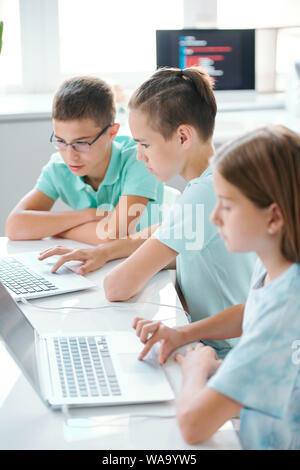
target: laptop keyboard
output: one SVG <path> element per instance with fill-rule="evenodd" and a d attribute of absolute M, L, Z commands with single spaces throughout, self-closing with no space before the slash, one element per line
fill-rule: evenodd
<path fill-rule="evenodd" d="M 114 368 L 105 336 L 95 337 L 66 337 L 54 338 L 54 346 L 56 357 L 58 370 L 63 397 L 81 397 L 120 396 L 121 392 Z"/>
<path fill-rule="evenodd" d="M 58 289 L 56 286 L 37 273 L 32 272 L 18 260 L 12 257 L 9 257 L 0 259 L 0 281 L 8 288 L 16 294 L 23 294 L 52 291 Z"/>

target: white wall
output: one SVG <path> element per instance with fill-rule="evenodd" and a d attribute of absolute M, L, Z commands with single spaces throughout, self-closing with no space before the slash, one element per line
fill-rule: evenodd
<path fill-rule="evenodd" d="M 52 151 L 52 145 L 48 142 L 52 131 L 52 124 L 50 119 L 33 121 L 28 119 L 23 121 L 0 121 L 1 162 L 0 183 L 0 236 L 4 236 L 4 231 L 5 221 L 10 211 L 23 195 L 32 188 L 39 174 L 41 168 L 47 161 Z"/>

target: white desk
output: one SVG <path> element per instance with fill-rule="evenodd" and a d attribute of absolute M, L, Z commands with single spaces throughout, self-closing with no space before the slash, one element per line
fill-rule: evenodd
<path fill-rule="evenodd" d="M 240 449 L 239 442 L 230 420 L 216 433 L 212 439 L 198 446 L 187 446 L 183 440 L 176 422 L 174 404 L 149 404 L 72 410 L 67 418 L 61 411 L 54 412 L 49 410 L 36 394 L 6 351 L 4 345 L 0 343 L 0 449 L 12 450 L 17 449 L 100 450 L 139 450 L 163 449 L 170 450 L 223 449 Z M 96 272 L 87 276 L 100 287 L 88 291 L 62 295 L 31 301 L 38 305 L 56 307 L 112 305 L 112 309 L 79 311 L 75 310 L 51 311 L 37 310 L 31 306 L 21 304 L 22 309 L 39 332 L 48 332 L 60 330 L 80 331 L 94 329 L 111 330 L 130 329 L 133 317 L 139 315 L 150 318 L 167 318 L 168 326 L 181 325 L 187 322 L 185 314 L 179 309 L 143 304 L 134 305 L 135 303 L 148 301 L 180 307 L 181 305 L 168 271 L 162 271 L 149 281 L 142 292 L 122 308 L 106 301 L 102 286 L 104 276 L 119 260 L 108 264 Z M 42 250 L 49 246 L 57 244 L 57 240 L 44 240 L 36 242 L 11 242 L 4 238 L 0 238 L 0 257 L 18 252 Z M 180 368 L 171 357 L 164 367 L 176 396 L 180 388 Z M 60 244 L 77 247 L 82 245 L 76 242 L 59 241 Z M 157 415 L 152 417 L 144 415 Z M 134 416 L 138 414 L 143 417 Z"/>

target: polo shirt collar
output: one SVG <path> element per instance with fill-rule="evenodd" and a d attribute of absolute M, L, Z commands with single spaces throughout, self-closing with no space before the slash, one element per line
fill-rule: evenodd
<path fill-rule="evenodd" d="M 83 177 L 77 176 L 75 176 L 75 180 L 74 183 L 75 189 L 79 191 L 85 189 L 87 185 L 84 181 Z"/>
<path fill-rule="evenodd" d="M 114 141 L 112 142 L 111 151 L 111 156 L 107 171 L 101 184 L 102 185 L 111 185 L 113 184 L 119 179 L 121 170 L 121 163 L 120 159 L 121 151 L 121 144 L 118 142 Z"/>
<path fill-rule="evenodd" d="M 118 180 L 120 176 L 121 166 L 120 162 L 121 144 L 114 141 L 111 147 L 111 156 L 109 164 L 106 172 L 104 178 L 99 187 L 103 185 L 112 185 Z M 83 177 L 76 177 L 75 185 L 77 190 L 81 190 L 86 189 L 87 184 L 84 181 Z"/>

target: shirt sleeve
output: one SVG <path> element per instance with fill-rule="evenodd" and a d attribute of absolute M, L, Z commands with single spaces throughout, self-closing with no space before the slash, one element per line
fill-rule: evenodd
<path fill-rule="evenodd" d="M 210 215 L 215 205 L 216 198 L 211 179 L 207 179 L 203 182 L 191 183 L 185 190 L 172 207 L 170 211 L 164 216 L 162 225 L 156 230 L 153 236 L 163 243 L 179 253 L 196 250 L 202 250 L 217 233 L 217 229 L 210 221 Z"/>
<path fill-rule="evenodd" d="M 299 366 L 293 359 L 293 352 L 292 345 L 297 329 L 299 310 L 295 306 L 295 298 L 292 294 L 288 302 L 284 299 L 282 305 L 275 305 L 276 300 L 261 304 L 261 310 L 254 324 L 249 331 L 243 334 L 238 344 L 227 356 L 215 375 L 208 381 L 207 386 L 212 388 L 240 403 L 246 407 L 277 418 L 282 418 L 286 412 L 286 408 L 299 372 Z"/>
<path fill-rule="evenodd" d="M 40 175 L 34 188 L 42 192 L 55 201 L 59 196 L 59 195 L 55 181 L 56 181 L 55 174 L 55 166 L 57 159 L 57 154 L 53 154 L 48 163 L 43 167 Z"/>

